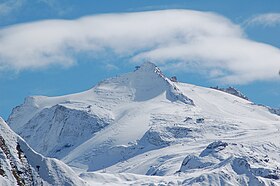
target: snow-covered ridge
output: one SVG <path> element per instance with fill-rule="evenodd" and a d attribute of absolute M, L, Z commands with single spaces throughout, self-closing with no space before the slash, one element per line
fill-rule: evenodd
<path fill-rule="evenodd" d="M 267 109 L 270 113 L 275 114 L 279 116 L 280 116 L 280 108 L 274 108 L 261 104 L 255 104 L 261 107 L 263 107 Z"/>
<path fill-rule="evenodd" d="M 236 96 L 242 98 L 246 100 L 249 100 L 249 98 L 240 91 L 235 88 L 230 86 L 231 87 L 225 88 L 220 88 L 217 86 L 215 87 L 209 87 L 211 88 L 225 92 Z"/>

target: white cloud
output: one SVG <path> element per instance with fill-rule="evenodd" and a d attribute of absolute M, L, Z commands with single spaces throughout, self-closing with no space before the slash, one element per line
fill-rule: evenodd
<path fill-rule="evenodd" d="M 279 25 L 280 25 L 280 13 L 265 13 L 267 14 L 263 14 L 257 15 L 247 20 L 245 23 L 247 26 L 256 25 L 262 25 L 268 27 Z"/>
<path fill-rule="evenodd" d="M 119 70 L 119 69 L 116 65 L 112 64 L 106 64 L 105 66 L 106 70 L 111 71 L 115 70 Z"/>
<path fill-rule="evenodd" d="M 59 65 L 68 66 L 75 63 L 75 55 L 81 53 L 90 53 L 91 56 L 96 57 L 107 54 L 128 58 L 137 63 L 147 59 L 152 61 L 165 68 L 172 68 L 187 71 L 192 71 L 203 72 L 204 75 L 217 80 L 233 83 L 246 83 L 258 80 L 274 80 L 278 78 L 278 72 L 280 65 L 280 51 L 278 48 L 265 44 L 252 41 L 245 37 L 242 30 L 239 25 L 235 25 L 227 19 L 214 13 L 185 10 L 164 10 L 158 11 L 118 14 L 97 15 L 93 16 L 85 17 L 75 20 L 49 20 L 13 26 L 0 30 L 0 68 L 8 68 L 18 70 L 42 68 L 51 65 Z"/>

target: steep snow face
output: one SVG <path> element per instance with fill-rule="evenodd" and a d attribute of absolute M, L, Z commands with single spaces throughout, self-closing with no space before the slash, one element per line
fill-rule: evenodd
<path fill-rule="evenodd" d="M 277 179 L 272 180 L 266 177 L 277 178 L 277 174 L 270 174 L 276 170 L 280 159 L 279 155 L 280 139 L 279 135 L 280 125 L 280 117 L 269 112 L 267 108 L 256 105 L 245 99 L 221 91 L 178 82 L 173 82 L 166 78 L 156 66 L 150 63 L 144 63 L 140 68 L 130 73 L 103 81 L 91 89 L 81 93 L 57 97 L 49 97 L 37 96 L 27 98 L 24 104 L 14 109 L 8 121 L 9 125 L 29 143 L 34 149 L 47 156 L 57 157 L 80 173 L 82 178 L 91 183 L 96 181 L 102 185 L 110 180 L 117 184 L 147 184 L 151 183 L 180 185 L 201 184 L 223 185 L 223 183 L 230 185 L 244 185 L 254 183 L 262 185 L 273 183 L 278 183 Z M 267 165 L 254 163 L 250 158 L 255 152 L 258 157 L 268 155 L 270 161 Z M 236 164 L 248 163 L 251 167 L 242 172 Z M 207 150 L 213 148 L 215 152 L 216 147 L 223 150 L 215 156 Z M 264 172 L 269 172 L 269 174 L 256 174 L 255 167 L 259 170 L 267 168 Z M 189 154 L 192 163 L 184 165 L 184 160 Z M 234 150 L 234 143 L 239 144 Z M 231 161 L 224 161 L 232 156 Z M 221 140 L 216 144 L 211 142 Z M 243 149 L 242 145 L 248 147 Z"/>
<path fill-rule="evenodd" d="M 166 98 L 170 100 L 171 101 L 176 101 L 178 100 L 183 102 L 187 104 L 194 104 L 192 100 L 183 95 L 181 91 L 177 88 L 175 84 L 170 81 L 170 79 L 166 78 L 163 74 L 158 67 L 156 67 L 153 63 L 147 62 L 146 62 L 137 69 L 133 75 L 134 76 L 129 83 L 131 87 L 135 91 L 135 95 L 134 100 L 137 101 L 144 101 L 149 100 L 160 95 L 164 92 L 166 94 Z"/>
<path fill-rule="evenodd" d="M 66 185 L 87 185 L 87 183 L 79 178 L 68 166 L 63 163 L 59 161 L 54 159 L 46 158 L 35 152 L 19 137 L 12 131 L 10 129 L 6 123 L 0 117 L 0 185 Z"/>
<path fill-rule="evenodd" d="M 46 108 L 34 116 L 25 126 L 26 129 L 19 133 L 22 137 L 28 141 L 30 145 L 35 147 L 39 150 L 45 154 L 49 156 L 58 158 L 62 158 L 74 148 L 90 138 L 93 134 L 99 131 L 110 123 L 110 119 L 106 118 L 100 118 L 92 113 L 87 112 L 66 107 L 63 103 L 59 105 L 56 105 L 50 108 Z"/>

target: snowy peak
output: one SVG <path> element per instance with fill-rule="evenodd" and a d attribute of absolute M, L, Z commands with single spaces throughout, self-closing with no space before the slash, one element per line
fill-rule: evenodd
<path fill-rule="evenodd" d="M 145 62 L 141 65 L 140 66 L 136 66 L 135 72 L 139 74 L 139 75 L 143 75 L 144 76 L 148 74 L 146 73 L 156 74 L 162 78 L 166 80 L 167 80 L 169 79 L 165 77 L 165 76 L 161 71 L 159 67 L 158 67 L 153 63 L 148 61 L 146 62 Z"/>
<path fill-rule="evenodd" d="M 193 101 L 180 91 L 175 82 L 170 81 L 153 63 L 145 62 L 136 71 L 108 79 L 103 81 L 91 89 L 87 91 L 75 94 L 57 97 L 35 96 L 26 98 L 24 103 L 14 109 L 8 120 L 10 127 L 22 137 L 38 152 L 46 156 L 58 158 L 62 158 L 74 149 L 92 137 L 92 136 L 123 117 L 123 113 L 131 112 L 132 109 L 123 109 L 124 105 L 129 108 L 138 105 L 148 104 L 152 101 L 156 106 L 159 102 L 170 103 L 176 102 L 181 105 L 193 105 Z M 77 133 L 80 137 L 77 141 Z M 143 130 L 143 134 L 147 131 Z"/>
<path fill-rule="evenodd" d="M 189 104 L 194 105 L 193 101 L 181 92 L 174 82 L 173 82 L 163 74 L 159 68 L 154 64 L 150 62 L 145 62 L 140 66 L 136 66 L 136 70 L 134 73 L 134 83 L 136 90 L 137 95 L 141 95 L 140 96 L 136 96 L 136 101 L 143 100 L 143 96 L 152 95 L 156 96 L 162 93 L 166 93 L 166 98 L 171 101 L 180 101 L 186 104 Z M 152 96 L 148 96 L 149 99 Z"/>
<path fill-rule="evenodd" d="M 156 72 L 158 70 L 160 71 L 158 67 L 154 64 L 148 61 L 146 62 L 145 62 L 141 65 L 140 66 L 136 66 L 136 70 L 134 71 L 143 72 Z"/>
<path fill-rule="evenodd" d="M 180 91 L 175 82 L 173 82 L 163 74 L 159 68 L 154 64 L 150 62 L 144 62 L 141 66 L 137 66 L 134 72 L 129 73 L 113 78 L 105 80 L 92 89 L 101 96 L 109 95 L 111 100 L 113 96 L 114 97 L 122 96 L 121 100 L 127 99 L 124 101 L 135 101 L 137 102 L 146 101 L 162 96 L 166 99 L 173 102 L 176 101 L 182 102 L 188 104 L 194 105 L 193 101 L 190 99 Z"/>

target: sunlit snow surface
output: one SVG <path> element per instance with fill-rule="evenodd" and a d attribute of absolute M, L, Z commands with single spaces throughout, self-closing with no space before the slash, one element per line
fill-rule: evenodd
<path fill-rule="evenodd" d="M 218 90 L 182 83 L 170 81 L 154 64 L 147 62 L 133 72 L 103 81 L 91 89 L 81 93 L 57 97 L 50 97 L 38 96 L 26 98 L 25 103 L 14 109 L 8 121 L 9 126 L 19 134 L 36 151 L 48 157 L 56 157 L 74 169 L 81 179 L 92 185 L 103 184 L 114 185 L 122 185 L 126 184 L 139 185 L 143 184 L 182 185 L 280 185 L 280 131 L 280 117 L 269 112 L 268 108 L 256 105 L 249 101 Z"/>

